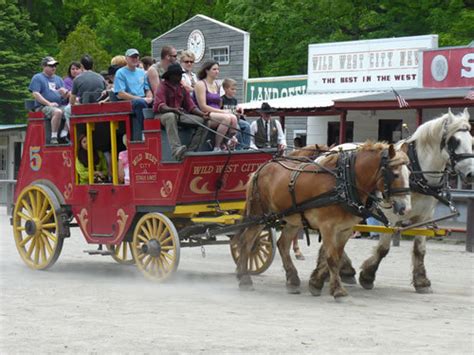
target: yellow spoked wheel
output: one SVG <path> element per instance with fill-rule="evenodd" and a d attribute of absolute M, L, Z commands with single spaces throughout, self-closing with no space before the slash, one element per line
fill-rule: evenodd
<path fill-rule="evenodd" d="M 248 270 L 251 275 L 257 275 L 262 273 L 268 269 L 273 261 L 276 249 L 276 234 L 274 228 L 269 228 L 263 230 L 259 236 L 258 236 L 252 249 L 248 261 Z M 237 244 L 232 239 L 230 244 L 231 250 L 231 254 L 235 263 L 237 264 L 240 255 Z"/>
<path fill-rule="evenodd" d="M 13 229 L 16 246 L 23 261 L 31 268 L 40 270 L 45 269 L 51 266 L 55 263 L 61 252 L 64 240 L 59 234 L 59 227 L 58 212 L 60 205 L 58 200 L 50 188 L 42 185 L 33 185 L 25 188 L 21 193 L 17 199 L 13 213 Z"/>
<path fill-rule="evenodd" d="M 158 281 L 164 280 L 176 271 L 179 263 L 180 253 L 180 245 L 178 233 L 175 227 L 169 218 L 159 213 L 148 213 L 140 218 L 135 227 L 132 244 L 132 250 L 137 266 L 147 278 Z"/>
<path fill-rule="evenodd" d="M 132 265 L 135 264 L 135 260 L 132 251 L 132 243 L 127 241 L 124 241 L 117 245 L 108 245 L 106 246 L 108 250 L 112 252 L 111 257 L 120 264 L 128 265 Z"/>

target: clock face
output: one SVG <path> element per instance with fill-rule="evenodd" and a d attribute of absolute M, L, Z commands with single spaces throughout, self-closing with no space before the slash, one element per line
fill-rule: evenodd
<path fill-rule="evenodd" d="M 200 62 L 203 57 L 204 57 L 205 49 L 205 41 L 203 33 L 199 30 L 196 30 L 192 31 L 188 38 L 187 48 L 193 52 L 195 56 L 195 62 Z"/>

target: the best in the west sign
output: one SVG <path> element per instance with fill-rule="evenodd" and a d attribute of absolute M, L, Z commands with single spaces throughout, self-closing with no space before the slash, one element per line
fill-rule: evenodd
<path fill-rule="evenodd" d="M 420 55 L 420 49 L 426 49 L 437 48 L 438 40 L 438 35 L 419 36 L 369 40 L 309 45 L 308 66 L 308 92 L 333 92 L 379 90 L 394 88 L 398 89 L 420 87 L 422 82 L 419 68 L 421 64 Z"/>

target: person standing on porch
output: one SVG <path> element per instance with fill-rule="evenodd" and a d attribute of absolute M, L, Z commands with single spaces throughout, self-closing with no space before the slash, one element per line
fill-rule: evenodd
<path fill-rule="evenodd" d="M 285 135 L 279 121 L 271 117 L 272 112 L 273 113 L 277 111 L 266 102 L 263 102 L 259 111 L 261 116 L 261 117 L 255 121 L 250 125 L 251 141 L 250 147 L 254 149 L 269 148 L 276 148 L 282 153 L 287 147 Z"/>

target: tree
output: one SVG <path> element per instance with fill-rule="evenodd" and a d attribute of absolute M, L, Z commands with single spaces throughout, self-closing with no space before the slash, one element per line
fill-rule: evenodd
<path fill-rule="evenodd" d="M 102 47 L 98 42 L 95 32 L 88 26 L 84 24 L 79 24 L 74 31 L 69 34 L 66 39 L 59 44 L 60 51 L 57 58 L 60 63 L 58 68 L 58 72 L 65 75 L 70 62 L 73 61 L 79 61 L 84 54 L 90 54 L 94 60 L 94 69 L 97 71 L 107 69 L 110 62 L 110 56 Z"/>
<path fill-rule="evenodd" d="M 38 45 L 41 35 L 35 24 L 31 22 L 27 13 L 19 9 L 15 0 L 0 0 L 0 111 L 0 122 L 5 123 L 22 122 L 25 118 L 24 100 L 31 97 L 28 88 L 30 80 L 34 73 L 38 71 L 41 59 L 45 54 L 40 46 Z"/>

